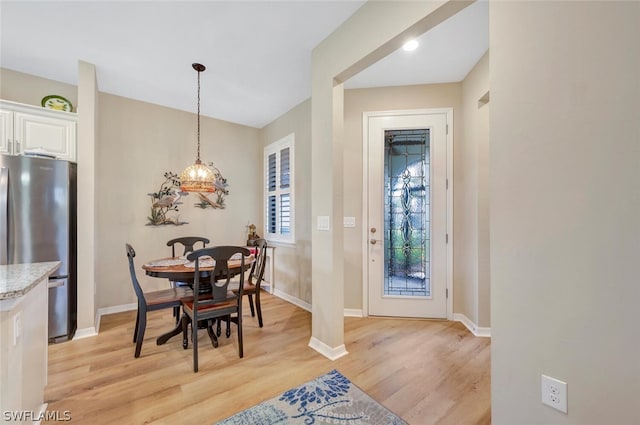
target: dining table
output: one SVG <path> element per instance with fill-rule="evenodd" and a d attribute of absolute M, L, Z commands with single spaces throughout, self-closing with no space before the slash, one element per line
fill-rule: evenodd
<path fill-rule="evenodd" d="M 192 287 L 195 277 L 195 262 L 187 260 L 186 256 L 180 256 L 178 257 L 167 257 L 149 261 L 143 264 L 142 268 L 147 276 L 158 278 L 165 278 L 171 281 L 186 282 Z M 250 250 L 251 254 L 244 257 L 244 270 L 242 267 L 242 262 L 241 258 L 234 256 L 228 262 L 228 270 L 232 277 L 249 270 L 255 259 L 254 251 Z M 201 256 L 199 266 L 199 273 L 200 279 L 209 279 L 214 269 L 214 261 Z M 159 336 L 156 341 L 157 346 L 165 343 L 174 336 L 182 333 L 182 324 L 183 318 L 181 317 L 175 328 Z M 200 294 L 211 292 L 211 288 L 209 284 L 200 286 Z M 228 276 L 216 276 L 216 279 L 221 278 L 225 278 Z M 214 337 L 210 332 L 209 335 L 213 341 Z"/>

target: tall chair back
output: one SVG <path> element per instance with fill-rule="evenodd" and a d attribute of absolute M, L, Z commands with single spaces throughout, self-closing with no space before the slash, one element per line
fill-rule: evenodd
<path fill-rule="evenodd" d="M 134 249 L 130 244 L 126 243 L 126 250 L 128 259 L 130 275 L 133 287 L 138 300 L 138 309 L 142 309 L 146 310 L 147 305 L 145 299 L 144 294 L 140 286 L 135 270 L 134 260 L 136 253 Z"/>
<path fill-rule="evenodd" d="M 176 257 L 175 245 L 180 244 L 184 246 L 184 250 L 182 255 L 184 255 L 188 252 L 193 252 L 195 249 L 197 243 L 202 242 L 202 249 L 210 242 L 208 238 L 195 236 L 190 236 L 186 237 L 181 237 L 172 239 L 167 242 L 167 246 L 170 246 L 172 250 L 172 257 Z"/>
<path fill-rule="evenodd" d="M 237 323 L 238 333 L 238 345 L 239 357 L 243 358 L 242 319 L 242 288 L 244 283 L 245 257 L 250 255 L 250 251 L 246 247 L 232 246 L 219 246 L 210 248 L 204 248 L 188 254 L 187 259 L 194 262 L 194 272 L 193 302 L 183 303 L 184 311 L 187 320 L 183 320 L 183 346 L 186 346 L 187 326 L 191 321 L 194 362 L 194 372 L 198 372 L 198 345 L 197 338 L 198 322 L 207 321 L 207 329 L 211 330 L 213 319 L 231 319 L 231 315 L 236 314 L 232 319 Z M 201 263 L 208 260 L 215 262 L 214 268 L 209 277 L 203 278 L 200 271 Z M 229 288 L 229 283 L 236 272 L 240 277 L 240 286 L 238 291 L 234 291 Z M 229 261 L 240 261 L 240 267 L 234 267 L 233 272 L 229 266 Z"/>
<path fill-rule="evenodd" d="M 266 263 L 266 254 L 267 242 L 264 238 L 259 238 L 254 241 L 254 245 L 257 249 L 255 260 L 252 266 L 248 281 L 249 284 L 253 284 L 259 289 L 261 283 L 264 275 Z"/>
<path fill-rule="evenodd" d="M 263 322 L 260 296 L 261 292 L 260 288 L 262 283 L 266 265 L 267 243 L 265 239 L 260 238 L 253 241 L 253 245 L 258 249 L 255 255 L 255 260 L 253 264 L 248 278 L 244 285 L 243 292 L 248 298 L 251 315 L 253 318 L 256 314 L 257 309 L 258 321 L 259 327 L 263 327 Z M 254 305 L 254 294 L 255 296 L 255 308 Z"/>
<path fill-rule="evenodd" d="M 141 287 L 136 274 L 134 260 L 136 255 L 135 251 L 131 245 L 127 243 L 125 244 L 129 267 L 130 275 L 133 287 L 138 300 L 138 306 L 133 338 L 133 342 L 136 343 L 135 354 L 136 358 L 140 356 L 142 344 L 144 337 L 146 326 L 146 320 L 147 312 L 167 308 L 171 308 L 179 310 L 182 301 L 191 299 L 192 291 L 189 287 L 179 288 L 173 288 L 161 290 L 144 292 Z"/>

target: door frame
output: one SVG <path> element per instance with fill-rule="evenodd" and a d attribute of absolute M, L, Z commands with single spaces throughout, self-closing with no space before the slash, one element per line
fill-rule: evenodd
<path fill-rule="evenodd" d="M 368 206 L 369 132 L 369 118 L 373 117 L 388 116 L 443 114 L 447 114 L 446 163 L 447 188 L 446 205 L 447 210 L 446 219 L 446 231 L 448 238 L 446 253 L 446 267 L 447 311 L 446 316 L 447 320 L 453 320 L 453 209 L 453 192 L 454 188 L 453 173 L 453 107 L 443 108 L 413 109 L 403 110 L 369 111 L 363 112 L 362 126 L 362 165 L 362 215 L 361 219 L 362 227 L 362 297 L 362 317 L 369 317 L 368 293 L 369 289 L 368 245 L 369 239 Z"/>

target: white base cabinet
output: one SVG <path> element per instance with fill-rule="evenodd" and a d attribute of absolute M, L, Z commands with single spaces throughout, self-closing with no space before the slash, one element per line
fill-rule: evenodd
<path fill-rule="evenodd" d="M 61 160 L 76 161 L 76 137 L 77 115 L 73 113 L 65 112 L 0 100 L 0 135 L 2 139 L 0 143 L 0 153 L 15 155 L 21 155 L 29 152 L 52 155 Z"/>

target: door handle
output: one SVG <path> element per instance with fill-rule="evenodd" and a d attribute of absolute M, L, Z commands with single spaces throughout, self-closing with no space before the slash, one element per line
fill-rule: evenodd
<path fill-rule="evenodd" d="M 48 282 L 48 287 L 49 289 L 59 287 L 64 286 L 67 279 L 53 279 Z"/>
<path fill-rule="evenodd" d="M 370 244 L 374 245 L 378 242 L 382 242 L 382 240 L 372 239 L 370 239 Z"/>

